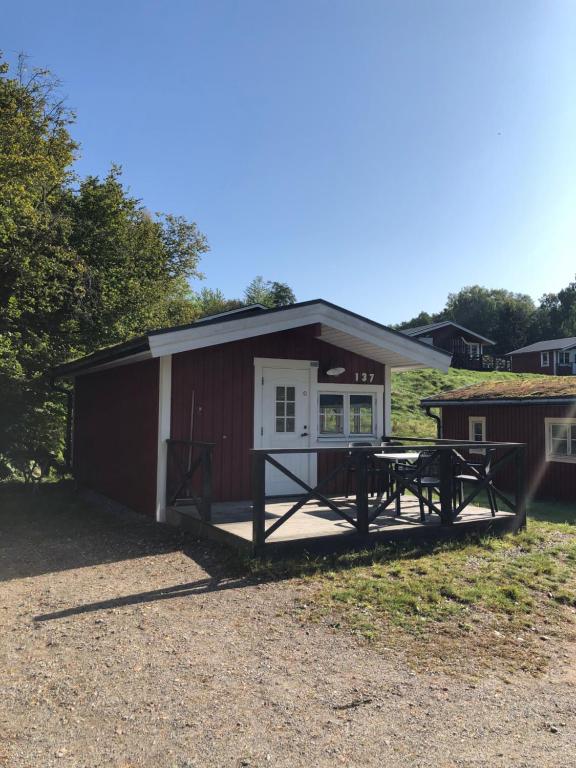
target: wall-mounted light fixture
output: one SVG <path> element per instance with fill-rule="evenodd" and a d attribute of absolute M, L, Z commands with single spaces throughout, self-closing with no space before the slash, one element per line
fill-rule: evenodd
<path fill-rule="evenodd" d="M 333 377 L 336 377 L 342 375 L 347 370 L 343 367 L 339 366 L 340 367 L 334 367 L 330 368 L 326 371 L 326 375 Z"/>

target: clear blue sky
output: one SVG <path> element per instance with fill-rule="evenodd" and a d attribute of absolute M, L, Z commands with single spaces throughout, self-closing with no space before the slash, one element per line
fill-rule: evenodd
<path fill-rule="evenodd" d="M 19 50 L 29 53 L 33 65 L 48 66 L 62 79 L 69 103 L 79 116 L 73 133 L 83 146 L 78 172 L 104 175 L 112 162 L 121 163 L 127 185 L 151 209 L 181 214 L 196 221 L 212 245 L 202 264 L 207 284 L 235 297 L 255 274 L 290 283 L 300 300 L 323 297 L 387 323 L 442 308 L 448 292 L 476 283 L 539 295 L 566 286 L 576 271 L 576 0 L 204 0 L 63 2 L 63 0 L 3 4 L 0 45 L 10 58 Z"/>

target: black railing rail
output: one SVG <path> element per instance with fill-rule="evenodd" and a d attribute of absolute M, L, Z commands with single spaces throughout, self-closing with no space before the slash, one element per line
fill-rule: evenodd
<path fill-rule="evenodd" d="M 441 525 L 452 525 L 465 508 L 471 504 L 483 490 L 487 490 L 502 502 L 507 509 L 515 515 L 515 529 L 526 524 L 526 492 L 524 466 L 524 444 L 512 442 L 479 442 L 460 440 L 400 437 L 389 438 L 395 443 L 378 446 L 363 446 L 321 447 L 297 449 L 252 449 L 253 543 L 256 548 L 262 548 L 268 538 L 308 502 L 314 499 L 319 501 L 353 526 L 359 534 L 368 535 L 371 522 L 393 505 L 399 509 L 401 495 L 407 490 L 429 511 L 439 515 Z M 393 461 L 389 462 L 389 474 L 394 483 L 393 491 L 376 497 L 375 501 L 369 497 L 369 464 L 374 454 L 399 453 L 407 451 L 426 451 L 429 455 L 410 469 L 398 468 Z M 271 524 L 266 525 L 266 510 L 267 498 L 265 488 L 266 463 L 285 475 L 302 489 L 302 494 L 286 512 Z M 319 456 L 330 453 L 341 457 L 341 461 L 313 487 L 297 476 L 281 463 L 281 456 L 295 454 L 315 454 Z M 327 496 L 326 488 L 339 473 L 350 470 L 354 470 L 356 484 L 354 500 L 346 501 L 344 509 L 336 498 Z M 438 501 L 422 491 L 419 481 L 427 467 L 434 464 L 439 473 Z M 514 500 L 493 484 L 495 477 L 512 464 L 514 468 Z M 474 478 L 473 487 L 464 498 L 458 500 L 455 487 L 456 466 L 460 474 L 464 473 Z M 465 454 L 471 449 L 493 452 L 494 458 L 486 472 Z"/>
<path fill-rule="evenodd" d="M 213 496 L 212 481 L 212 458 L 214 443 L 196 441 L 167 439 L 167 460 L 166 505 L 170 507 L 191 503 L 195 505 L 202 520 L 206 522 L 211 522 L 212 500 Z"/>

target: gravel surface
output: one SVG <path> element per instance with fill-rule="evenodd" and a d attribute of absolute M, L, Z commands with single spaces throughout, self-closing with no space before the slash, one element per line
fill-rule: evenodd
<path fill-rule="evenodd" d="M 64 494 L 60 505 L 46 514 L 41 495 L 22 515 L 0 515 L 0 765 L 12 768 L 55 766 L 181 768 L 243 766 L 389 766 L 507 766 L 576 766 L 576 649 L 558 649 L 560 662 L 539 679 L 520 673 L 504 684 L 494 661 L 494 671 L 473 682 L 457 673 L 414 673 L 407 654 L 385 649 L 378 652 L 344 631 L 306 622 L 299 608 L 309 587 L 298 581 L 257 584 L 225 573 L 220 552 L 128 513 L 119 514 L 86 505 L 72 505 Z"/>

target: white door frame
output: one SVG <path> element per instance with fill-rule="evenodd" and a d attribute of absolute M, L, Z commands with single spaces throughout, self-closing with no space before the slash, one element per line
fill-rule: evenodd
<path fill-rule="evenodd" d="M 276 358 L 264 358 L 254 357 L 255 376 L 254 381 L 254 435 L 253 440 L 254 448 L 263 448 L 263 387 L 264 369 L 270 368 L 290 370 L 306 371 L 309 375 L 308 384 L 308 432 L 307 447 L 312 447 L 315 443 L 314 412 L 313 399 L 318 378 L 318 361 Z M 309 454 L 309 482 L 313 488 L 317 483 L 317 458 L 315 454 Z"/>
<path fill-rule="evenodd" d="M 268 368 L 287 369 L 305 371 L 310 372 L 309 387 L 309 404 L 311 401 L 311 394 L 318 377 L 318 361 L 286 359 L 276 358 L 262 358 L 254 357 L 255 376 L 254 381 L 254 439 L 253 437 L 254 448 L 263 448 L 263 422 L 262 417 L 263 413 L 262 402 L 263 391 L 262 382 L 264 369 Z M 312 424 L 309 424 L 309 442 L 313 433 Z M 312 412 L 309 413 L 309 420 L 313 416 Z"/>

